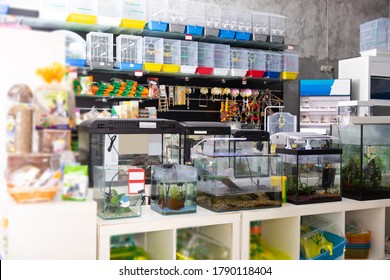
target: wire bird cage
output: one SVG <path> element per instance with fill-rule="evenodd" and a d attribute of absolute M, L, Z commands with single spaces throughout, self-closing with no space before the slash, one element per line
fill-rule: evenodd
<path fill-rule="evenodd" d="M 100 67 L 105 68 L 113 68 L 113 34 L 98 32 L 91 32 L 87 34 L 87 64 L 92 67 L 96 68 Z"/>
<path fill-rule="evenodd" d="M 119 35 L 116 39 L 116 59 L 117 67 L 121 69 L 138 70 L 142 70 L 142 60 L 143 42 L 142 37 L 138 36 L 126 35 Z"/>

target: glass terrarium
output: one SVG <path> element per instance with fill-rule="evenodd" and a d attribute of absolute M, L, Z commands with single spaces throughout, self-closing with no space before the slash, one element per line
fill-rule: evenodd
<path fill-rule="evenodd" d="M 368 200 L 375 199 L 390 198 L 390 117 L 377 117 L 373 116 L 371 117 L 352 117 L 350 125 L 339 126 L 335 125 L 332 126 L 332 134 L 340 139 L 340 147 L 343 151 L 341 176 L 342 192 L 344 197 L 360 200 Z"/>
<path fill-rule="evenodd" d="M 151 174 L 152 178 L 151 183 L 152 190 L 151 191 L 151 209 L 163 215 L 168 215 L 192 213 L 196 212 L 196 194 L 197 170 L 194 166 L 190 166 L 175 164 L 166 164 L 168 165 L 156 166 L 152 166 L 152 170 Z"/>
<path fill-rule="evenodd" d="M 276 155 L 264 155 L 258 151 L 253 144 L 252 149 L 239 149 L 226 152 L 210 152 L 204 151 L 198 154 L 195 146 L 194 148 L 195 152 L 192 158 L 194 165 L 198 170 L 198 184 L 197 182 L 198 194 L 197 201 L 198 205 L 213 211 L 218 212 L 276 207 L 282 206 L 282 169 L 281 158 Z M 229 143 L 233 141 L 241 142 L 238 138 L 228 138 L 224 140 Z M 206 139 L 202 142 L 209 142 L 220 141 L 219 139 Z"/>
<path fill-rule="evenodd" d="M 93 198 L 97 203 L 97 215 L 104 219 L 112 219 L 136 217 L 141 215 L 142 194 L 144 191 L 144 184 L 133 186 L 130 184 L 131 172 L 131 164 L 122 164 L 124 165 L 108 166 L 94 166 L 93 179 L 94 183 L 93 188 Z"/>

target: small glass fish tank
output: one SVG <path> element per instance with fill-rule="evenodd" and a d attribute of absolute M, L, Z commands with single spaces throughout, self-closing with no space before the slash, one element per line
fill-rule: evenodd
<path fill-rule="evenodd" d="M 131 177 L 129 174 L 132 167 L 131 165 L 119 165 L 115 166 L 94 166 L 94 173 L 93 198 L 97 203 L 97 215 L 106 220 L 111 219 L 128 218 L 141 216 L 142 194 L 144 193 L 144 189 L 138 185 L 134 186 L 129 183 Z"/>
<path fill-rule="evenodd" d="M 197 204 L 205 208 L 215 212 L 219 212 L 278 207 L 282 206 L 282 169 L 281 158 L 277 155 L 264 155 L 252 145 L 253 149 L 242 149 L 235 151 L 207 152 L 199 153 L 195 152 L 192 157 L 193 163 L 198 170 L 197 197 Z M 226 138 L 225 142 L 238 141 L 244 141 L 239 138 Z M 216 139 L 204 139 L 205 142 L 222 141 L 218 138 Z"/>
<path fill-rule="evenodd" d="M 362 117 L 351 117 L 351 123 L 348 125 L 332 125 L 332 135 L 340 139 L 340 147 L 343 151 L 342 160 L 341 178 L 342 192 L 343 197 L 359 200 L 368 200 L 390 198 L 390 117 L 384 116 L 366 116 Z"/>
<path fill-rule="evenodd" d="M 190 213 L 195 213 L 197 204 L 196 201 L 197 191 L 196 187 L 197 181 L 197 170 L 195 167 L 191 166 L 176 164 L 166 164 L 161 166 L 152 166 L 151 177 L 152 175 L 151 186 L 151 209 L 163 215 L 185 214 Z"/>

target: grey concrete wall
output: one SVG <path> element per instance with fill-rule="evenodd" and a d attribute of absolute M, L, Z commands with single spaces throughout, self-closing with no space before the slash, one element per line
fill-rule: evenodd
<path fill-rule="evenodd" d="M 390 11 L 389 0 L 243 0 L 239 1 L 227 0 L 212 0 L 206 2 L 216 3 L 222 6 L 276 13 L 283 15 L 287 17 L 286 43 L 294 45 L 294 51 L 300 55 L 300 70 L 299 79 L 329 78 L 325 73 L 320 72 L 320 66 L 325 64 L 335 66 L 335 76 L 337 77 L 337 68 L 338 60 L 348 58 L 359 56 L 359 28 L 361 23 L 381 17 L 389 17 Z M 284 97 L 286 109 L 294 114 L 298 114 L 298 81 L 286 82 L 284 86 Z"/>

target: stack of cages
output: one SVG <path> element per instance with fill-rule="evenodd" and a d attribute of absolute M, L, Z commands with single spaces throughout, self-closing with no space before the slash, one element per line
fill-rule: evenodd
<path fill-rule="evenodd" d="M 251 77 L 262 78 L 264 75 L 266 67 L 266 52 L 256 49 L 248 49 L 248 70 L 246 74 L 247 77 Z"/>
<path fill-rule="evenodd" d="M 175 73 L 179 72 L 180 68 L 181 58 L 181 42 L 180 40 L 170 39 L 163 39 L 163 63 L 161 71 L 164 72 Z"/>
<path fill-rule="evenodd" d="M 196 200 L 197 194 L 196 186 L 197 182 L 197 169 L 192 166 L 176 164 L 169 164 L 161 166 L 152 166 L 151 177 L 151 209 L 163 215 L 169 215 L 182 214 L 195 213 L 197 204 Z"/>
<path fill-rule="evenodd" d="M 212 74 L 215 66 L 214 61 L 214 54 L 215 44 L 209 43 L 203 43 L 199 42 L 198 45 L 198 66 L 196 72 L 196 73 L 205 75 L 209 75 Z"/>
<path fill-rule="evenodd" d="M 280 53 L 273 51 L 266 51 L 266 67 L 264 75 L 264 77 L 268 78 L 279 79 L 282 71 L 282 63 L 283 55 Z"/>
<path fill-rule="evenodd" d="M 184 33 L 185 31 L 187 19 L 186 18 L 186 9 L 187 1 L 185 0 L 167 0 L 168 4 L 167 15 L 167 17 L 169 25 L 169 31 L 171 32 L 175 32 Z"/>
<path fill-rule="evenodd" d="M 146 21 L 146 15 L 147 17 L 146 10 L 147 4 L 145 0 L 122 0 L 122 18 L 120 24 L 121 27 L 136 29 L 142 29 L 145 27 Z"/>
<path fill-rule="evenodd" d="M 246 74 L 248 70 L 248 53 L 249 53 L 248 49 L 242 48 L 236 48 L 232 47 L 231 49 L 230 47 L 230 68 L 229 75 L 233 76 L 244 77 Z"/>
<path fill-rule="evenodd" d="M 270 22 L 270 42 L 279 44 L 283 44 L 284 43 L 286 28 L 286 17 L 285 17 L 281 15 L 274 14 L 270 14 L 269 16 Z"/>
<path fill-rule="evenodd" d="M 204 35 L 208 37 L 209 36 L 217 37 L 219 35 L 219 31 L 221 26 L 221 12 L 220 7 L 216 4 L 203 3 L 204 11 Z"/>
<path fill-rule="evenodd" d="M 97 24 L 98 4 L 96 0 L 87 0 L 89 1 L 81 0 L 70 0 L 72 1 L 68 1 L 69 14 L 66 21 L 71 22 L 83 23 L 88 24 Z"/>
<path fill-rule="evenodd" d="M 147 8 L 146 10 L 147 12 L 145 29 L 156 31 L 166 32 L 168 29 L 168 15 L 167 17 L 168 11 L 168 0 L 148 0 L 147 4 Z"/>
<path fill-rule="evenodd" d="M 124 1 L 120 0 L 121 1 L 113 0 L 99 0 L 97 1 L 98 5 L 98 24 L 100 25 L 115 26 L 119 26 L 122 16 L 122 5 Z"/>
<path fill-rule="evenodd" d="M 137 187 L 141 177 L 139 173 L 143 170 L 144 174 L 143 178 L 146 184 L 151 184 L 151 166 L 165 164 L 170 161 L 169 156 L 177 151 L 181 153 L 181 149 L 172 146 L 179 143 L 173 143 L 174 138 L 179 141 L 182 129 L 178 122 L 172 120 L 156 119 L 91 119 L 83 122 L 78 126 L 79 146 L 79 161 L 89 167 L 89 185 L 94 188 L 94 196 L 98 203 L 98 211 L 103 218 L 116 218 L 115 214 L 119 209 L 105 206 L 115 203 L 118 207 L 129 204 L 126 199 L 121 200 L 120 194 L 133 195 L 133 189 Z M 135 195 L 140 199 L 143 189 L 139 189 Z M 181 162 L 181 154 L 177 155 L 179 163 Z M 114 211 L 115 213 L 108 213 L 108 211 Z"/>
<path fill-rule="evenodd" d="M 236 35 L 237 23 L 237 11 L 229 8 L 222 8 L 221 11 L 221 22 L 220 29 L 218 37 L 225 39 L 234 39 Z"/>
<path fill-rule="evenodd" d="M 181 41 L 181 61 L 180 72 L 183 73 L 194 74 L 196 71 L 198 64 L 198 42 L 192 41 L 188 41 L 184 40 L 186 41 Z"/>
<path fill-rule="evenodd" d="M 374 117 L 358 117 L 352 118 L 350 125 L 332 125 L 332 135 L 340 139 L 340 147 L 343 151 L 342 160 L 341 181 L 343 197 L 359 200 L 368 200 L 390 198 L 390 140 L 389 136 L 390 126 L 390 117 Z"/>
<path fill-rule="evenodd" d="M 144 38 L 143 36 L 143 70 L 154 72 L 157 72 L 161 71 L 163 64 L 164 59 L 163 52 L 163 43 L 164 39 L 162 38 L 150 37 L 145 36 Z"/>
<path fill-rule="evenodd" d="M 346 241 L 339 227 L 332 221 L 319 216 L 303 216 L 301 220 L 300 254 L 300 260 L 334 260 L 342 257 L 345 249 Z"/>
<path fill-rule="evenodd" d="M 215 212 L 235 211 L 276 207 L 282 206 L 282 170 L 281 157 L 277 155 L 265 155 L 252 144 L 250 148 L 245 138 L 236 138 L 216 139 L 208 138 L 204 142 L 227 141 L 229 144 L 229 152 L 209 152 L 205 150 L 201 153 L 194 147 L 195 152 L 192 157 L 194 165 L 198 170 L 197 196 L 197 201 L 198 205 Z"/>
<path fill-rule="evenodd" d="M 214 54 L 214 70 L 213 74 L 215 75 L 219 75 L 224 76 L 228 75 L 230 68 L 230 45 L 216 44 L 215 43 Z"/>
<path fill-rule="evenodd" d="M 256 12 L 257 13 L 252 13 L 253 37 L 252 35 L 252 37 L 253 41 L 264 42 L 269 42 L 270 38 L 270 31 L 269 14 Z"/>
<path fill-rule="evenodd" d="M 127 35 L 120 35 L 116 37 L 116 68 L 124 70 L 142 70 L 143 68 L 142 60 L 143 46 L 143 38 L 139 36 Z"/>
<path fill-rule="evenodd" d="M 287 202 L 298 205 L 305 204 L 339 201 L 342 199 L 341 194 L 341 158 L 342 150 L 338 148 L 333 148 L 332 145 L 337 140 L 330 136 L 313 133 L 296 132 L 298 133 L 285 133 L 286 139 L 281 138 L 282 142 L 287 143 L 286 148 L 276 148 L 276 153 L 282 156 L 283 160 L 283 168 L 286 179 L 286 198 Z"/>
<path fill-rule="evenodd" d="M 374 20 L 364 23 L 360 25 L 360 50 L 361 54 L 365 54 L 368 50 L 385 51 L 390 51 L 390 38 L 389 34 L 390 18 L 379 18 Z"/>
<path fill-rule="evenodd" d="M 299 73 L 299 57 L 297 54 L 289 53 L 284 52 L 282 56 L 283 61 L 282 62 L 282 71 L 280 77 L 282 79 L 291 80 L 295 80 L 297 77 Z"/>
<path fill-rule="evenodd" d="M 186 16 L 187 22 L 185 32 L 185 34 L 200 36 L 203 34 L 204 30 L 204 21 L 205 17 L 204 12 L 204 6 L 202 2 L 190 1 L 185 1 L 187 2 L 186 9 Z"/>
<path fill-rule="evenodd" d="M 113 53 L 114 47 L 113 40 L 113 34 L 108 33 L 96 32 L 89 32 L 86 37 L 87 45 L 87 65 L 93 68 L 109 69 L 113 69 L 114 65 Z"/>
<path fill-rule="evenodd" d="M 235 35 L 235 39 L 237 40 L 241 40 L 248 41 L 251 39 L 253 27 L 252 29 L 252 14 L 248 11 L 238 10 L 237 15 L 237 30 Z"/>

